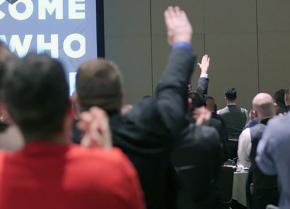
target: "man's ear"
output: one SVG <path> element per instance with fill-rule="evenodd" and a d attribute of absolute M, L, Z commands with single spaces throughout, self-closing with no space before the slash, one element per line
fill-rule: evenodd
<path fill-rule="evenodd" d="M 258 117 L 258 114 L 256 110 L 252 110 L 251 113 L 253 117 Z"/>

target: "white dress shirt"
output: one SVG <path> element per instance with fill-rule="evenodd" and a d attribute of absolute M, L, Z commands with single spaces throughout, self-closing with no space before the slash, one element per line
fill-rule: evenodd
<path fill-rule="evenodd" d="M 251 129 L 247 128 L 240 134 L 239 138 L 238 151 L 238 155 L 239 163 L 243 165 L 244 167 L 248 167 L 248 169 L 251 165 L 250 159 L 251 145 L 251 137 L 250 130 Z"/>

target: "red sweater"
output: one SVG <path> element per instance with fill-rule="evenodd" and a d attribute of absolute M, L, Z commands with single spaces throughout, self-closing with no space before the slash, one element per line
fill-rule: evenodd
<path fill-rule="evenodd" d="M 95 148 L 91 149 L 82 148 L 75 145 L 58 145 L 51 143 L 39 142 L 30 144 L 21 150 L 15 153 L 0 153 L 0 209 L 144 209 L 142 194 L 135 170 L 125 156 L 118 149 L 108 150 Z"/>

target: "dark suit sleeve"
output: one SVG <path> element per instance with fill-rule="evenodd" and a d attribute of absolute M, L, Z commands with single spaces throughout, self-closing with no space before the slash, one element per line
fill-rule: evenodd
<path fill-rule="evenodd" d="M 208 90 L 209 79 L 208 78 L 200 77 L 198 80 L 198 82 L 196 92 L 203 96 L 205 98 L 207 96 Z"/>
<path fill-rule="evenodd" d="M 191 78 L 192 73 L 196 59 L 188 49 L 178 48 L 172 50 L 169 59 L 166 69 L 157 87 L 155 96 L 157 104 L 157 109 L 161 120 L 168 132 L 175 135 L 175 134 L 180 132 L 187 124 L 185 117 L 187 110 L 188 101 L 187 96 L 187 86 Z"/>

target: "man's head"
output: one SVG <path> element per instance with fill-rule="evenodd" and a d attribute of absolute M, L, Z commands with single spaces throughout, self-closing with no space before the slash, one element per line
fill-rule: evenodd
<path fill-rule="evenodd" d="M 270 94 L 264 93 L 258 93 L 254 98 L 252 102 L 252 106 L 255 113 L 259 120 L 265 119 L 266 118 L 273 117 L 275 114 L 275 108 L 273 99 Z"/>
<path fill-rule="evenodd" d="M 206 107 L 209 111 L 214 112 L 216 112 L 216 108 L 217 110 L 215 100 L 212 96 L 207 96 L 206 101 Z"/>
<path fill-rule="evenodd" d="M 236 88 L 228 88 L 230 89 L 226 89 L 225 94 L 225 98 L 228 103 L 232 103 L 236 101 L 237 97 L 237 93 L 235 89 Z"/>
<path fill-rule="evenodd" d="M 122 93 L 121 74 L 117 66 L 111 62 L 103 59 L 94 59 L 96 60 L 91 60 L 84 63 L 80 66 L 77 73 L 76 82 L 77 99 L 81 110 L 82 111 L 88 110 L 90 107 L 97 106 L 103 109 L 108 112 L 120 111 L 122 104 Z"/>
<path fill-rule="evenodd" d="M 205 101 L 203 97 L 203 96 L 196 92 L 189 92 L 188 95 L 189 110 L 192 112 L 193 111 L 197 108 L 204 107 L 205 105 Z"/>
<path fill-rule="evenodd" d="M 62 133 L 65 127 L 65 120 L 68 115 L 70 109 L 69 90 L 64 69 L 60 62 L 43 55 L 29 55 L 21 59 L 13 60 L 7 64 L 7 71 L 5 76 L 3 85 L 4 89 L 4 98 L 7 105 L 7 108 L 12 118 L 19 127 L 25 138 L 29 140 L 33 140 L 37 139 L 42 140 L 50 140 L 55 136 Z"/>

